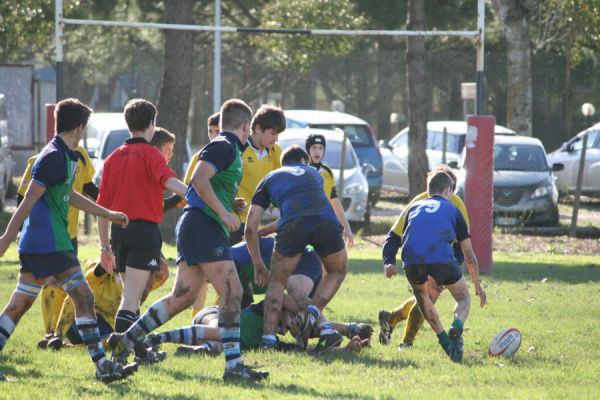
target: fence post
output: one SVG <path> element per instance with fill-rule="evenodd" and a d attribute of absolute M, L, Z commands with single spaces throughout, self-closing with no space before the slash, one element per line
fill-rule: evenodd
<path fill-rule="evenodd" d="M 582 148 L 579 163 L 579 168 L 578 173 L 575 193 L 570 231 L 570 237 L 576 237 L 578 213 L 579 206 L 580 202 L 581 190 L 585 165 L 586 152 L 587 146 L 588 136 L 587 131 L 582 140 Z"/>

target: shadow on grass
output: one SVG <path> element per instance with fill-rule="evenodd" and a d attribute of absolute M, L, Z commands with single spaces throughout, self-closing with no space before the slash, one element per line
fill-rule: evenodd
<path fill-rule="evenodd" d="M 363 349 L 360 353 L 348 352 L 335 352 L 312 356 L 316 361 L 320 361 L 326 364 L 330 364 L 333 360 L 346 362 L 355 365 L 360 364 L 366 367 L 377 367 L 387 369 L 419 368 L 418 364 L 411 360 L 401 359 L 388 360 L 375 357 L 369 353 L 369 349 Z"/>

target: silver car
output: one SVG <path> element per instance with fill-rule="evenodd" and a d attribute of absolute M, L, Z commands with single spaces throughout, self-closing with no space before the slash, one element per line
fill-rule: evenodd
<path fill-rule="evenodd" d="M 463 121 L 429 121 L 427 125 L 427 153 L 429 169 L 443 163 L 443 145 L 444 129 L 447 133 L 446 154 L 446 164 L 458 169 L 461 163 L 461 156 L 465 143 L 467 124 Z M 409 191 L 408 158 L 408 126 L 388 141 L 381 141 L 380 143 L 383 160 L 383 189 L 408 195 Z M 515 132 L 502 126 L 495 125 L 495 134 L 514 135 Z"/>
<path fill-rule="evenodd" d="M 548 160 L 555 170 L 556 182 L 558 189 L 561 194 L 574 193 L 576 186 L 584 134 L 588 134 L 588 139 L 586 149 L 586 157 L 582 185 L 582 194 L 593 196 L 600 196 L 600 123 L 598 123 L 577 135 L 570 140 L 566 142 L 558 149 L 548 155 Z"/>
<path fill-rule="evenodd" d="M 317 129 L 293 129 L 287 129 L 279 135 L 278 143 L 283 150 L 291 145 L 295 144 L 303 148 L 305 147 L 305 140 L 310 133 L 321 134 L 326 138 L 326 149 L 324 157 L 324 162 L 333 172 L 339 196 L 349 222 L 360 224 L 364 223 L 367 209 L 368 193 L 369 188 L 368 183 L 364 175 L 357 156 L 350 141 L 346 139 L 346 156 L 343 164 L 344 168 L 344 184 L 343 193 L 339 193 L 339 187 L 343 133 L 340 130 L 336 131 Z"/>

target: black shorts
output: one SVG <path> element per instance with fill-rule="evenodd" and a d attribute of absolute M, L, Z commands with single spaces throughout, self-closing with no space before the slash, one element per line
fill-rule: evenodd
<path fill-rule="evenodd" d="M 321 258 L 340 251 L 346 247 L 342 236 L 343 230 L 342 226 L 338 223 L 319 217 L 303 217 L 293 219 L 277 229 L 277 233 L 275 241 L 275 250 L 280 254 L 287 257 L 291 257 L 303 252 L 304 248 L 310 244 Z"/>
<path fill-rule="evenodd" d="M 143 270 L 156 271 L 160 270 L 160 260 L 162 240 L 158 224 L 149 221 L 141 220 L 133 220 L 123 229 L 119 224 L 112 224 L 111 229 L 111 246 L 116 258 L 116 268 L 117 272 L 125 272 L 126 267 Z"/>
<path fill-rule="evenodd" d="M 190 266 L 206 263 L 229 260 L 233 260 L 230 249 L 229 240 L 220 224 L 201 210 L 192 208 L 184 211 L 178 222 L 176 227 L 177 247 L 178 252 L 176 262 L 184 261 Z"/>
<path fill-rule="evenodd" d="M 32 273 L 36 279 L 41 279 L 46 277 L 55 276 L 69 269 L 80 265 L 75 252 L 71 251 L 59 251 L 61 252 L 45 253 L 19 253 L 20 265 L 20 273 Z"/>
<path fill-rule="evenodd" d="M 428 276 L 430 276 L 436 281 L 438 285 L 450 285 L 459 281 L 463 277 L 462 272 L 458 264 L 416 264 L 414 265 L 405 265 L 404 267 L 405 275 L 410 283 L 419 285 L 424 284 L 427 280 Z"/>

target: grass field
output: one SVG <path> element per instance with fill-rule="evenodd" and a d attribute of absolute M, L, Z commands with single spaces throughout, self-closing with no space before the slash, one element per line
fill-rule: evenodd
<path fill-rule="evenodd" d="M 423 328 L 412 350 L 398 351 L 395 345 L 385 347 L 374 341 L 373 347 L 356 354 L 333 354 L 317 357 L 302 354 L 246 353 L 247 363 L 260 365 L 272 373 L 267 383 L 252 385 L 224 385 L 221 380 L 224 358 L 178 357 L 171 354 L 176 347 L 164 346 L 171 356 L 163 363 L 143 368 L 127 381 L 105 385 L 93 380 L 93 367 L 84 348 L 74 348 L 56 352 L 37 350 L 36 343 L 44 335 L 38 304 L 24 317 L 0 357 L 0 369 L 10 380 L 0 383 L 0 398 L 13 399 L 113 398 L 123 396 L 132 399 L 170 398 L 185 399 L 275 398 L 338 399 L 427 398 L 596 398 L 600 395 L 599 374 L 600 341 L 596 335 L 600 330 L 600 262 L 593 256 L 534 255 L 525 253 L 494 253 L 494 275 L 482 277 L 489 302 L 485 308 L 473 307 L 465 328 L 465 361 L 459 365 L 450 362 L 437 344 L 435 336 L 428 326 Z M 382 276 L 379 249 L 362 241 L 352 253 L 347 279 L 325 313 L 332 319 L 342 321 L 360 321 L 377 325 L 377 312 L 383 308 L 393 308 L 410 295 L 404 275 L 389 281 Z M 523 335 L 523 344 L 514 359 L 492 359 L 487 357 L 487 347 L 492 337 L 504 327 L 518 327 Z M 14 288 L 18 271 L 16 245 L 0 261 L 0 303 L 5 304 Z M 437 304 L 445 326 L 449 326 L 453 304 L 448 293 L 444 293 Z M 166 327 L 189 325 L 191 314 L 186 312 L 174 319 Z M 95 255 L 97 245 L 88 243 L 81 248 L 81 260 Z M 168 291 L 172 283 L 172 276 L 165 286 L 151 295 L 150 302 Z M 399 343 L 403 325 L 394 334 L 394 343 Z M 168 257 L 174 257 L 174 249 L 170 246 L 166 251 Z"/>

